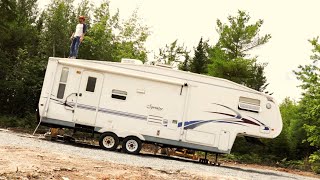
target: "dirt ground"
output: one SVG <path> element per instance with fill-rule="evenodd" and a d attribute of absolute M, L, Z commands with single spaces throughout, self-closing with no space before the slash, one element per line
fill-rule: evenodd
<path fill-rule="evenodd" d="M 27 146 L 17 145 L 0 145 L 0 180 L 7 179 L 57 179 L 66 180 L 99 179 L 107 180 L 112 179 L 131 179 L 135 180 L 154 179 L 208 179 L 229 180 L 242 179 L 242 178 L 234 174 L 230 176 L 225 176 L 213 173 L 191 172 L 182 170 L 168 171 L 155 169 L 148 167 L 141 167 L 110 162 L 86 158 L 72 154 L 66 154 L 48 149 L 41 149 Z M 308 172 L 283 168 L 272 167 L 257 165 L 237 164 L 234 162 L 222 162 L 224 167 L 234 168 L 235 169 L 243 167 L 261 170 L 269 170 L 299 175 L 306 177 L 320 178 L 318 175 Z M 17 136 L 34 139 L 38 139 L 27 134 L 13 133 Z M 145 147 L 143 153 L 150 153 L 150 147 Z M 39 142 L 46 141 L 42 138 Z"/>
<path fill-rule="evenodd" d="M 114 179 L 128 179 L 132 180 L 155 179 L 219 179 L 231 180 L 236 178 L 217 176 L 207 176 L 204 174 L 191 174 L 184 172 L 170 172 L 145 168 L 123 165 L 88 159 L 49 152 L 42 151 L 37 149 L 30 149 L 26 148 L 5 146 L 0 148 L 0 179 L 61 179 L 65 180 L 70 179 L 75 179 L 79 180 L 86 179 L 101 179 L 105 180 Z"/>
<path fill-rule="evenodd" d="M 242 178 L 224 177 L 219 175 L 215 176 L 202 174 L 192 174 L 178 171 L 174 172 L 171 172 L 146 168 L 123 165 L 101 161 L 95 161 L 95 160 L 55 153 L 42 151 L 38 149 L 31 149 L 24 147 L 15 147 L 5 146 L 0 148 L 0 179 L 63 179 L 61 180 L 75 179 L 79 180 L 86 179 L 101 179 L 105 180 L 114 179 L 128 179 L 132 180 L 155 179 L 212 179 L 227 180 L 240 179 Z M 274 168 L 256 165 L 251 165 L 237 164 L 237 166 L 248 166 L 260 169 L 267 169 L 292 173 L 312 177 L 317 177 L 309 172 L 305 172 L 285 169 L 283 168 Z M 236 164 L 230 162 L 226 163 L 224 164 L 231 166 Z"/>

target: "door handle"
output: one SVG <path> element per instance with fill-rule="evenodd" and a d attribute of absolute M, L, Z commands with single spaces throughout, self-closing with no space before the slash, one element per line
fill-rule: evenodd
<path fill-rule="evenodd" d="M 79 93 L 80 98 L 82 95 L 82 93 Z"/>

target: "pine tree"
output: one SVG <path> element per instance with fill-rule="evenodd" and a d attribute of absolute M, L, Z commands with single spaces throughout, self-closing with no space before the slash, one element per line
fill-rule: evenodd
<path fill-rule="evenodd" d="M 190 71 L 190 56 L 188 51 L 185 51 L 184 54 L 184 58 L 185 58 L 183 62 L 179 65 L 179 70 L 186 71 Z"/>
<path fill-rule="evenodd" d="M 263 23 L 261 19 L 252 24 L 249 24 L 250 18 L 249 14 L 243 11 L 238 11 L 238 16 L 228 16 L 228 24 L 224 24 L 218 18 L 217 23 L 217 31 L 220 37 L 217 44 L 209 49 L 209 58 L 211 62 L 208 68 L 208 74 L 212 76 L 228 79 L 235 82 L 249 87 L 259 91 L 264 91 L 267 85 L 267 81 L 264 75 L 264 69 L 267 63 L 257 63 L 257 57 L 250 57 L 249 51 L 268 42 L 272 35 L 268 34 L 261 36 L 259 35 L 260 29 Z"/>
<path fill-rule="evenodd" d="M 203 42 L 203 38 L 201 38 L 197 47 L 195 50 L 195 55 L 190 64 L 190 68 L 191 72 L 197 73 L 200 74 L 206 74 L 208 71 L 207 67 L 208 63 L 208 59 L 206 47 L 207 47 L 207 42 Z"/>
<path fill-rule="evenodd" d="M 161 63 L 167 64 L 172 66 L 176 64 L 175 63 L 179 62 L 183 56 L 184 56 L 186 51 L 184 45 L 180 45 L 178 44 L 178 40 L 176 40 L 174 41 L 168 45 L 167 43 L 164 48 L 160 48 L 159 51 L 159 55 L 155 55 L 155 60 L 156 58 L 158 62 Z"/>

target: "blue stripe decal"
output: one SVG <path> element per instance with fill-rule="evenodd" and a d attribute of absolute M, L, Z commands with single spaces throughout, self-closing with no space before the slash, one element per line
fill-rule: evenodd
<path fill-rule="evenodd" d="M 186 121 L 185 123 L 184 121 L 184 126 L 185 126 L 192 124 L 200 122 L 198 121 Z M 178 127 L 181 127 L 182 126 L 182 122 L 179 122 L 178 125 Z"/>
<path fill-rule="evenodd" d="M 200 120 L 186 121 L 184 124 L 184 129 L 193 129 L 201 125 L 209 123 L 225 123 L 238 125 L 247 127 L 249 126 L 241 124 L 242 121 L 227 121 L 232 119 L 217 119 L 215 120 Z M 178 125 L 178 127 L 182 127 L 182 122 L 179 122 Z"/>

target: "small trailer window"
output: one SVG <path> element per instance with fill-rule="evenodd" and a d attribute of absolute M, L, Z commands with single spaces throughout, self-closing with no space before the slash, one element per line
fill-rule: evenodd
<path fill-rule="evenodd" d="M 90 77 L 89 75 L 86 88 L 86 91 L 90 92 L 94 92 L 97 78 L 93 77 Z"/>
<path fill-rule="evenodd" d="M 68 77 L 69 69 L 64 67 L 63 69 L 62 67 L 62 70 L 60 78 L 58 90 L 57 94 L 57 98 L 59 99 L 63 99 L 65 91 L 67 81 Z"/>
<path fill-rule="evenodd" d="M 257 114 L 260 110 L 260 100 L 246 97 L 240 97 L 239 100 L 239 104 L 238 108 L 241 110 L 251 111 L 252 112 L 257 112 Z"/>
<path fill-rule="evenodd" d="M 127 92 L 125 91 L 113 89 L 112 92 L 112 93 L 111 97 L 116 99 L 125 100 L 126 100 Z"/>

